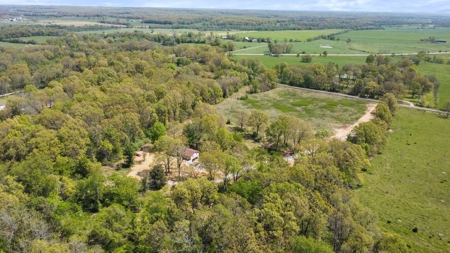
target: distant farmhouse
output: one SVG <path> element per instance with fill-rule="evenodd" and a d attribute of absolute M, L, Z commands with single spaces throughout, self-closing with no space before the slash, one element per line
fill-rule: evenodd
<path fill-rule="evenodd" d="M 14 22 L 21 22 L 22 21 L 22 17 L 12 17 L 14 18 L 9 18 L 9 21 Z"/>

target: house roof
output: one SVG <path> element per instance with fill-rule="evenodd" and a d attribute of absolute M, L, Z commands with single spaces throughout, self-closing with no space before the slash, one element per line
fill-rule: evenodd
<path fill-rule="evenodd" d="M 190 160 L 193 154 L 194 155 L 195 153 L 199 153 L 199 151 L 192 149 L 188 148 L 184 151 L 183 156 L 183 158 L 187 160 Z"/>

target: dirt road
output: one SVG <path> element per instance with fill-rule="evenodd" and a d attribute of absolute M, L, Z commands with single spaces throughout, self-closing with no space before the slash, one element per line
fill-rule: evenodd
<path fill-rule="evenodd" d="M 367 107 L 366 112 L 357 122 L 352 125 L 344 125 L 338 129 L 336 129 L 336 132 L 330 139 L 336 138 L 340 140 L 345 140 L 348 135 L 350 134 L 355 127 L 362 123 L 367 122 L 371 120 L 375 117 L 372 113 L 375 109 L 376 108 L 376 104 L 367 104 L 366 107 Z"/>
<path fill-rule="evenodd" d="M 150 170 L 150 166 L 153 162 L 154 158 L 154 154 L 147 153 L 145 160 L 144 162 L 144 152 L 140 151 L 136 153 L 138 153 L 142 156 L 139 156 L 141 157 L 135 156 L 135 163 L 132 167 L 130 172 L 127 175 L 127 176 L 135 178 L 139 180 L 142 178 L 139 175 L 138 177 L 138 173 L 144 170 Z"/>

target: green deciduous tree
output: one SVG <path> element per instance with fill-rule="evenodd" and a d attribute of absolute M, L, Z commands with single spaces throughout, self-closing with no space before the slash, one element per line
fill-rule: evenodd
<path fill-rule="evenodd" d="M 149 181 L 147 182 L 143 182 L 148 184 L 148 189 L 153 190 L 159 190 L 163 188 L 166 185 L 167 181 L 164 171 L 163 167 L 160 165 L 155 165 L 152 170 L 148 173 L 148 177 L 143 179 L 147 179 Z"/>
<path fill-rule="evenodd" d="M 386 93 L 381 99 L 388 107 L 392 115 L 396 115 L 395 114 L 398 108 L 398 104 L 397 99 L 392 93 Z"/>
<path fill-rule="evenodd" d="M 376 107 L 375 112 L 375 116 L 383 121 L 387 124 L 387 126 L 388 128 L 391 124 L 393 120 L 393 118 L 390 110 L 388 106 L 389 105 L 387 105 L 383 103 L 379 103 Z"/>
<path fill-rule="evenodd" d="M 153 142 L 157 141 L 160 137 L 166 135 L 166 130 L 165 125 L 159 122 L 155 122 L 155 124 L 149 129 L 148 133 L 149 137 L 152 141 Z"/>
<path fill-rule="evenodd" d="M 266 126 L 269 120 L 269 116 L 264 112 L 260 110 L 253 110 L 250 115 L 248 120 L 248 124 L 254 128 L 256 136 L 258 136 L 261 129 L 262 128 Z"/>

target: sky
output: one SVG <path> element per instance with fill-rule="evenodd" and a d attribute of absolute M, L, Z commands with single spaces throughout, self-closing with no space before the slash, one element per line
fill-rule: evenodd
<path fill-rule="evenodd" d="M 351 0 L 281 0 L 276 1 L 260 0 L 248 0 L 246 1 L 238 0 L 161 0 L 63 0 L 0 0 L 0 4 L 13 5 L 58 5 L 81 6 L 97 6 L 120 7 L 157 7 L 180 8 L 197 8 L 220 9 L 247 9 L 270 10 L 287 10 L 310 11 L 330 11 L 391 12 L 425 12 L 450 13 L 450 0 Z"/>

